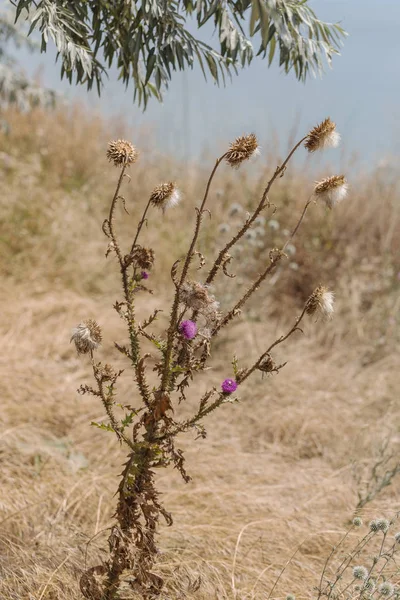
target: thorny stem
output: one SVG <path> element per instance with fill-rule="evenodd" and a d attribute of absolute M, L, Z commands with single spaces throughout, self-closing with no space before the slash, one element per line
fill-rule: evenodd
<path fill-rule="evenodd" d="M 93 350 L 91 350 L 90 353 L 91 360 L 94 377 L 97 383 L 98 387 L 98 391 L 107 415 L 109 419 L 115 433 L 117 437 L 120 442 L 124 441 L 130 448 L 133 448 L 133 444 L 124 434 L 119 426 L 117 421 L 113 412 L 111 403 L 107 399 L 106 395 L 104 392 L 103 384 L 99 376 L 97 368 L 94 361 Z"/>
<path fill-rule="evenodd" d="M 300 218 L 297 224 L 289 238 L 287 240 L 282 248 L 282 252 L 284 252 L 287 246 L 292 240 L 297 232 L 304 218 L 308 208 L 312 200 L 311 197 L 306 203 L 303 210 Z"/>
<path fill-rule="evenodd" d="M 287 334 L 283 335 L 272 343 L 269 347 L 260 357 L 254 364 L 244 375 L 241 380 L 241 383 L 247 379 L 261 364 L 264 359 L 269 355 L 273 348 L 277 346 L 287 340 L 295 331 L 299 330 L 299 324 L 303 319 L 306 313 L 307 307 L 307 303 L 303 309 L 302 313 L 296 319 L 294 324 Z"/>
<path fill-rule="evenodd" d="M 201 408 L 195 416 L 183 423 L 174 430 L 169 432 L 165 437 L 173 437 L 179 433 L 187 430 L 197 423 L 201 419 L 214 410 L 228 397 L 221 391 L 214 402 L 208 405 L 206 404 Z M 254 364 L 243 376 L 240 381 L 240 385 L 244 381 L 257 369 L 264 359 L 271 351 L 273 348 L 287 340 L 293 333 L 299 329 L 299 325 L 306 313 L 307 303 L 303 309 L 302 313 L 297 318 L 294 324 L 290 330 L 272 343 L 268 349 L 264 352 Z"/>
<path fill-rule="evenodd" d="M 194 234 L 188 251 L 185 260 L 180 278 L 176 288 L 174 300 L 171 312 L 170 325 L 167 334 L 167 340 L 161 386 L 161 390 L 165 392 L 168 388 L 170 380 L 170 365 L 175 334 L 177 326 L 177 319 L 179 307 L 179 297 L 181 288 L 186 278 L 189 269 L 200 230 L 201 225 L 204 212 L 204 208 L 208 197 L 212 181 L 217 170 L 220 164 L 226 155 L 226 153 L 217 159 L 207 183 L 203 199 L 200 207 L 197 211 L 197 215 Z"/>
<path fill-rule="evenodd" d="M 306 204 L 296 225 L 289 239 L 285 243 L 281 249 L 276 251 L 275 255 L 271 260 L 270 264 L 251 286 L 244 295 L 230 311 L 225 316 L 214 329 L 212 333 L 212 336 L 216 335 L 220 330 L 223 327 L 233 318 L 265 279 L 284 255 L 284 251 L 288 244 L 294 237 L 298 230 L 304 218 L 312 199 L 309 199 Z"/>
<path fill-rule="evenodd" d="M 141 219 L 138 225 L 136 234 L 133 243 L 132 242 L 131 253 L 132 253 L 136 245 L 139 235 L 144 224 L 146 220 L 146 216 L 151 203 L 151 199 L 150 199 L 147 204 Z"/>
<path fill-rule="evenodd" d="M 108 220 L 108 225 L 110 234 L 114 247 L 116 253 L 122 270 L 124 267 L 124 263 L 120 248 L 115 235 L 113 223 L 114 221 L 114 214 L 116 205 L 119 195 L 120 188 L 124 177 L 126 168 L 126 163 L 122 168 L 115 192 L 111 203 L 109 215 Z"/>
<path fill-rule="evenodd" d="M 305 136 L 295 145 L 281 166 L 277 167 L 272 177 L 268 182 L 261 199 L 256 209 L 252 215 L 244 224 L 238 232 L 225 246 L 219 253 L 217 258 L 207 277 L 205 284 L 208 285 L 212 283 L 221 265 L 224 261 L 228 252 L 245 233 L 251 226 L 262 211 L 268 204 L 268 195 L 276 179 L 284 174 L 287 165 L 293 155 L 300 146 L 307 138 L 309 136 Z"/>
<path fill-rule="evenodd" d="M 267 276 L 273 269 L 280 260 L 282 255 L 278 254 L 271 262 L 265 270 L 256 280 L 250 287 L 241 299 L 237 303 L 225 316 L 212 331 L 212 337 L 216 335 L 220 330 L 223 327 L 233 318 L 247 301 L 253 293 L 257 290 L 261 283 L 265 280 Z"/>
<path fill-rule="evenodd" d="M 132 304 L 132 294 L 129 288 L 129 283 L 126 266 L 114 231 L 114 214 L 117 201 L 119 197 L 119 192 L 127 165 L 126 164 L 122 167 L 120 176 L 118 180 L 116 189 L 111 203 L 108 221 L 109 233 L 119 262 L 125 299 L 127 307 L 127 318 L 131 349 L 131 355 L 133 364 L 136 364 L 138 357 L 138 338 L 134 323 L 135 320 L 134 311 Z M 141 220 L 144 221 L 144 216 Z"/>

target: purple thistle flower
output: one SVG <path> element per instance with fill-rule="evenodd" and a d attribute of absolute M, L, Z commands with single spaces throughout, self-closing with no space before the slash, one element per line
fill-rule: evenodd
<path fill-rule="evenodd" d="M 144 279 L 145 280 L 149 278 L 149 274 L 145 271 L 142 271 L 141 274 L 141 279 Z"/>
<path fill-rule="evenodd" d="M 180 333 L 182 334 L 184 338 L 189 340 L 193 339 L 196 335 L 198 330 L 197 327 L 196 323 L 190 320 L 185 320 L 180 323 L 179 328 Z"/>
<path fill-rule="evenodd" d="M 236 391 L 238 386 L 235 380 L 231 379 L 225 379 L 222 384 L 221 386 L 222 390 L 225 394 L 230 394 Z"/>

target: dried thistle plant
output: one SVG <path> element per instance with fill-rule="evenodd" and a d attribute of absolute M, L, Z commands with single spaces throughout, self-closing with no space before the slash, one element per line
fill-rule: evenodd
<path fill-rule="evenodd" d="M 318 584 L 312 592 L 312 596 L 317 600 L 383 600 L 387 598 L 394 600 L 400 600 L 400 569 L 398 564 L 400 549 L 400 534 L 397 529 L 399 513 L 396 513 L 392 519 L 380 518 L 374 519 L 365 527 L 362 520 L 359 516 L 354 518 L 350 527 L 333 547 L 326 559 L 320 575 Z M 268 598 L 275 598 L 274 593 L 284 573 L 302 546 L 301 543 L 280 572 L 273 585 Z M 311 595 L 311 589 L 303 592 L 302 596 Z M 295 597 L 291 593 L 286 600 Z M 360 532 L 364 529 L 364 533 L 360 536 Z"/>
<path fill-rule="evenodd" d="M 326 560 L 321 575 L 317 591 L 316 600 L 323 598 L 329 599 L 364 600 L 375 600 L 389 598 L 396 600 L 400 597 L 400 570 L 398 564 L 400 548 L 400 536 L 397 531 L 399 512 L 390 520 L 383 518 L 374 519 L 369 523 L 367 532 L 355 541 L 352 534 L 363 527 L 362 519 L 355 516 L 351 527 L 333 548 Z"/>
<path fill-rule="evenodd" d="M 176 445 L 179 434 L 192 432 L 204 439 L 206 432 L 203 422 L 206 416 L 235 399 L 235 393 L 251 376 L 278 373 L 284 365 L 275 363 L 271 352 L 296 332 L 307 315 L 332 316 L 334 295 L 321 285 L 312 293 L 290 329 L 270 344 L 252 364 L 239 366 L 235 357 L 219 389 L 212 387 L 199 398 L 193 414 L 185 419 L 179 418 L 179 404 L 185 400 L 188 389 L 198 374 L 205 370 L 209 363 L 214 339 L 235 320 L 252 295 L 286 258 L 289 244 L 297 233 L 315 196 L 329 193 L 337 184 L 325 184 L 324 190 L 312 193 L 285 244 L 280 248 L 271 248 L 268 263 L 227 311 L 221 313 L 219 301 L 211 292 L 210 287 L 218 276 L 228 276 L 226 281 L 235 286 L 227 267 L 232 258 L 229 252 L 260 221 L 261 213 L 270 207 L 269 193 L 273 185 L 282 177 L 293 154 L 304 142 L 310 151 L 330 145 L 325 138 L 336 139 L 334 125 L 330 122 L 320 130 L 314 129 L 297 143 L 269 180 L 256 207 L 210 263 L 209 271 L 200 282 L 198 271 L 205 268 L 206 260 L 196 248 L 205 216 L 209 214 L 207 203 L 212 183 L 219 167 L 225 162 L 236 168 L 259 151 L 255 134 L 238 138 L 216 162 L 208 179 L 202 201 L 196 212 L 193 235 L 187 253 L 172 265 L 171 278 L 175 293 L 170 311 L 169 323 L 163 335 L 156 335 L 150 330 L 160 310 L 156 310 L 143 324 L 137 321 L 135 307 L 137 295 L 147 289 L 144 284 L 154 264 L 155 254 L 152 248 L 145 248 L 138 243 L 142 229 L 152 208 L 165 210 L 177 205 L 181 196 L 173 182 L 163 183 L 154 189 L 145 207 L 128 252 L 122 248 L 115 226 L 115 209 L 118 201 L 125 202 L 120 192 L 127 168 L 137 160 L 138 153 L 131 143 L 120 140 L 110 143 L 107 156 L 121 170 L 107 219 L 103 222 L 103 230 L 109 241 L 106 255 L 115 254 L 121 275 L 123 298 L 115 304 L 115 309 L 126 324 L 128 342 L 123 347 L 115 343 L 116 349 L 130 362 L 137 390 L 137 401 L 134 406 L 117 399 L 117 383 L 121 372 L 96 360 L 94 354 L 101 339 L 101 333 L 95 321 L 86 321 L 74 330 L 72 338 L 79 353 L 90 354 L 96 386 L 82 385 L 79 392 L 92 394 L 101 400 L 108 418 L 101 428 L 113 431 L 128 453 L 119 484 L 115 522 L 109 537 L 109 558 L 102 564 L 87 570 L 80 579 L 81 590 L 85 598 L 93 600 L 112 600 L 119 597 L 120 585 L 128 581 L 132 589 L 143 598 L 151 598 L 160 594 L 164 582 L 153 570 L 158 551 L 156 537 L 160 516 L 172 525 L 172 517 L 162 505 L 156 484 L 154 469 L 173 465 L 187 482 L 191 479 L 186 471 L 184 454 Z M 158 383 L 151 388 L 145 366 L 150 354 L 143 352 L 143 343 L 154 345 L 155 367 Z M 122 406 L 129 412 L 122 419 L 117 416 L 117 406 Z M 336 196 L 332 197 L 329 204 L 334 205 Z"/>
<path fill-rule="evenodd" d="M 358 501 L 355 510 L 357 512 L 362 509 L 365 505 L 374 500 L 386 487 L 390 486 L 394 479 L 400 472 L 400 464 L 397 453 L 397 449 L 393 443 L 392 437 L 388 434 L 381 442 L 377 448 L 372 459 L 364 463 L 357 463 L 353 464 L 353 477 L 357 486 Z"/>

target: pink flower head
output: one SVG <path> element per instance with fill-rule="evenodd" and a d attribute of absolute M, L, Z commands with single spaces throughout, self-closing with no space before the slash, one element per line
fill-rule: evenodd
<path fill-rule="evenodd" d="M 180 333 L 182 334 L 185 339 L 189 340 L 193 339 L 196 335 L 198 329 L 196 323 L 190 320 L 185 320 L 180 323 L 179 328 Z"/>
<path fill-rule="evenodd" d="M 238 386 L 235 380 L 231 379 L 225 379 L 222 384 L 221 386 L 222 390 L 225 394 L 230 394 L 236 391 Z"/>
<path fill-rule="evenodd" d="M 141 279 L 144 279 L 145 280 L 149 278 L 149 274 L 145 271 L 142 271 L 141 274 Z"/>

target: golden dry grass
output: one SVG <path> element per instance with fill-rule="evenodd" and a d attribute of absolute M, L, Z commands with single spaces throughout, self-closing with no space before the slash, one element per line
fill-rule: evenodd
<path fill-rule="evenodd" d="M 266 299 L 259 295 L 257 309 L 264 316 L 256 321 L 251 310 L 219 342 L 212 369 L 199 377 L 182 412 L 188 411 L 205 388 L 230 375 L 230 361 L 234 350 L 246 362 L 285 330 L 306 295 L 325 276 L 337 292 L 338 317 L 330 324 L 307 322 L 304 335 L 290 340 L 276 358 L 288 363 L 278 376 L 255 379 L 241 390 L 241 403 L 226 406 L 207 420 L 208 437 L 206 441 L 182 439 L 193 481 L 186 486 L 175 471 L 159 474 L 165 507 L 173 513 L 174 527 L 160 530 L 161 553 L 158 568 L 167 580 L 165 599 L 266 599 L 280 568 L 302 544 L 272 596 L 280 599 L 290 592 L 301 598 L 311 597 L 330 546 L 345 529 L 357 503 L 357 490 L 351 464 L 372 465 L 379 442 L 390 434 L 393 451 L 398 451 L 399 408 L 398 353 L 398 291 L 396 255 L 400 205 L 395 181 L 379 181 L 376 174 L 358 188 L 341 214 L 328 217 L 317 211 L 310 217 L 296 259 L 306 274 L 295 271 L 295 285 L 283 275 Z M 126 367 L 113 350 L 113 340 L 122 341 L 125 333 L 112 305 L 120 293 L 111 258 L 104 260 L 105 240 L 101 230 L 116 172 L 103 160 L 107 126 L 80 113 L 66 120 L 36 112 L 28 117 L 10 113 L 11 133 L 0 140 L 0 150 L 6 154 L 1 172 L 3 229 L 0 250 L 3 285 L 0 293 L 2 354 L 0 365 L 2 400 L 0 439 L 1 479 L 0 596 L 7 600 L 77 600 L 79 573 L 85 564 L 95 564 L 104 549 L 115 502 L 116 479 L 125 457 L 110 434 L 90 426 L 90 421 L 102 419 L 102 409 L 95 399 L 76 394 L 79 384 L 90 381 L 90 365 L 68 344 L 71 327 L 84 318 L 96 318 L 103 327 L 104 337 L 101 358 Z M 206 171 L 185 174 L 187 205 L 146 232 L 147 243 L 154 245 L 160 261 L 154 272 L 154 295 L 143 299 L 138 310 L 142 318 L 170 294 L 166 265 L 171 265 L 191 232 L 187 223 Z M 132 224 L 138 213 L 133 200 L 140 202 L 161 179 L 179 177 L 179 165 L 153 158 L 139 162 L 125 193 Z M 251 179 L 244 174 L 228 172 L 219 184 L 224 202 L 213 210 L 213 218 L 220 221 L 231 201 L 251 202 Z M 273 198 L 284 216 L 294 217 L 291 199 L 297 208 L 306 197 L 306 176 L 292 174 L 279 183 L 282 191 Z M 397 480 L 363 510 L 365 518 L 393 514 L 399 508 Z M 121 396 L 134 402 L 129 372 L 124 373 L 120 387 Z M 308 242 L 315 231 L 321 232 L 313 250 Z M 211 248 L 217 229 L 202 245 Z M 44 157 L 40 152 L 39 132 L 43 140 Z M 196 592 L 194 583 L 199 576 L 202 584 Z M 296 180 L 301 192 L 295 198 Z"/>

